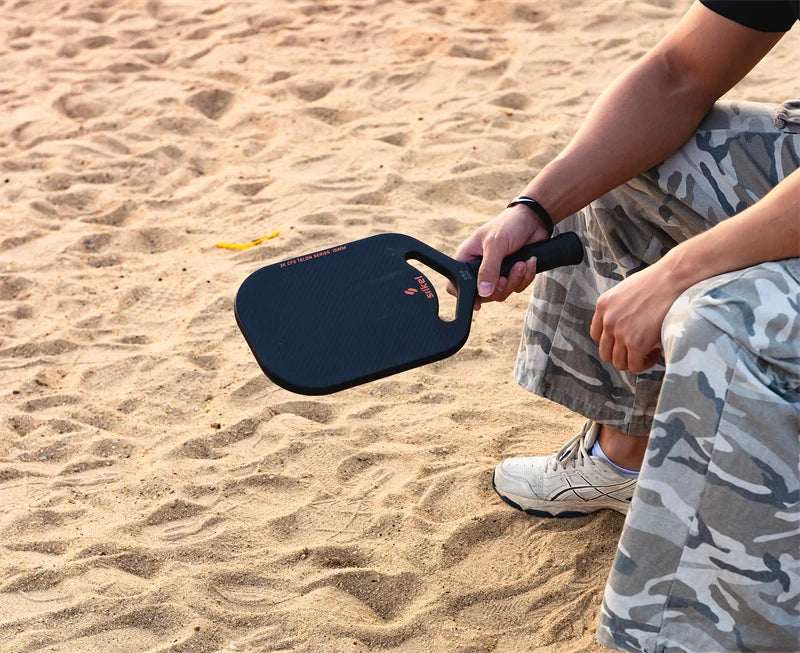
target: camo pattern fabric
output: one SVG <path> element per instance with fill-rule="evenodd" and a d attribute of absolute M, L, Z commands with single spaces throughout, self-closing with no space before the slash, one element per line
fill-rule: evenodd
<path fill-rule="evenodd" d="M 795 258 L 720 275 L 695 285 L 679 297 L 667 315 L 662 330 L 666 371 L 643 466 L 606 589 L 597 635 L 602 644 L 612 648 L 650 653 L 743 651 L 796 653 L 800 648 L 800 259 Z"/>
<path fill-rule="evenodd" d="M 785 177 L 800 166 L 800 99 L 778 106 L 753 103 L 718 103 L 703 121 L 694 136 L 669 159 L 593 202 L 590 206 L 558 223 L 557 231 L 576 231 L 583 240 L 587 255 L 584 264 L 537 274 L 514 372 L 519 383 L 528 390 L 559 403 L 588 418 L 632 434 L 645 436 L 649 433 L 664 372 L 663 361 L 643 374 L 618 371 L 599 357 L 598 347 L 588 334 L 598 296 L 629 275 L 661 258 L 671 247 L 754 204 Z"/>

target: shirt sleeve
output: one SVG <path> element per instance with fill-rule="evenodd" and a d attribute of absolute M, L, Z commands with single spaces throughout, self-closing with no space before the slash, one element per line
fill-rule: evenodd
<path fill-rule="evenodd" d="M 785 32 L 790 30 L 793 24 L 800 16 L 800 0 L 701 0 L 702 4 L 716 13 L 734 21 L 746 27 L 764 32 Z"/>

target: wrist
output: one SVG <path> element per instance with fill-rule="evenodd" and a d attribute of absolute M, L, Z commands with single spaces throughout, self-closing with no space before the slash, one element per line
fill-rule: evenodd
<path fill-rule="evenodd" d="M 691 241 L 686 241 L 671 249 L 664 257 L 655 264 L 663 269 L 664 276 L 669 279 L 678 295 L 697 283 L 713 275 L 711 271 L 707 269 L 707 257 L 696 257 L 696 247 L 685 247 Z"/>
<path fill-rule="evenodd" d="M 581 189 L 576 186 L 574 173 L 557 157 L 543 168 L 524 188 L 520 194 L 534 198 L 547 209 L 555 224 L 583 207 L 585 203 L 577 204 L 575 200 L 582 196 Z"/>
<path fill-rule="evenodd" d="M 547 232 L 547 238 L 552 237 L 554 226 L 553 221 L 548 211 L 536 200 L 529 196 L 521 195 L 511 201 L 506 208 L 510 208 L 517 205 L 523 205 L 533 213 L 538 219 Z"/>

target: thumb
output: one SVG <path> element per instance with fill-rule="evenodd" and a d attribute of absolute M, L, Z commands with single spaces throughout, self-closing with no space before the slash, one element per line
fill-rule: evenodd
<path fill-rule="evenodd" d="M 489 237 L 483 242 L 483 259 L 478 272 L 478 293 L 480 297 L 487 297 L 491 296 L 497 287 L 499 279 L 501 262 L 506 253 L 498 243 L 496 239 Z"/>

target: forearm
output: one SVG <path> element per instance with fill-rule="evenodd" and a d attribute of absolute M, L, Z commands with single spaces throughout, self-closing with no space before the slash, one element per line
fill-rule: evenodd
<path fill-rule="evenodd" d="M 676 150 L 686 141 L 713 104 L 715 97 L 701 97 L 693 87 L 671 71 L 669 62 L 656 53 L 638 62 L 613 83 L 596 101 L 579 130 L 564 151 L 541 171 L 525 188 L 524 194 L 535 198 L 549 211 L 555 222 L 581 209 L 592 201 L 664 159 Z"/>
<path fill-rule="evenodd" d="M 716 100 L 743 77 L 781 37 L 781 33 L 764 33 L 746 28 L 720 16 L 699 4 L 694 4 L 670 34 L 612 84 L 597 100 L 570 144 L 528 184 L 524 193 L 538 200 L 557 222 L 614 188 L 658 163 L 676 151 L 691 135 Z"/>
<path fill-rule="evenodd" d="M 691 135 L 715 101 L 745 75 L 780 39 L 782 34 L 753 30 L 721 16 L 699 3 L 695 3 L 675 28 L 650 52 L 620 77 L 597 101 L 570 144 L 527 185 L 522 194 L 535 198 L 557 223 L 604 194 L 673 154 Z M 482 301 L 501 301 L 512 292 L 521 292 L 535 275 L 535 265 L 518 263 L 506 279 L 499 276 L 503 257 L 525 245 L 549 237 L 545 216 L 523 204 L 516 203 L 474 231 L 458 248 L 456 256 L 460 261 L 483 257 L 478 276 L 478 290 Z"/>
<path fill-rule="evenodd" d="M 657 361 L 661 333 L 665 316 L 681 293 L 701 281 L 729 271 L 750 267 L 760 263 L 800 256 L 800 169 L 785 179 L 764 198 L 749 208 L 673 248 L 658 262 L 626 278 L 598 298 L 590 330 L 591 337 L 598 342 L 601 359 L 611 362 L 618 369 L 639 373 L 652 366 Z"/>
<path fill-rule="evenodd" d="M 765 262 L 800 256 L 800 170 L 796 170 L 761 200 L 744 211 L 718 224 L 709 230 L 677 245 L 657 264 L 667 270 L 680 292 L 702 280 L 730 271 L 745 268 Z"/>

